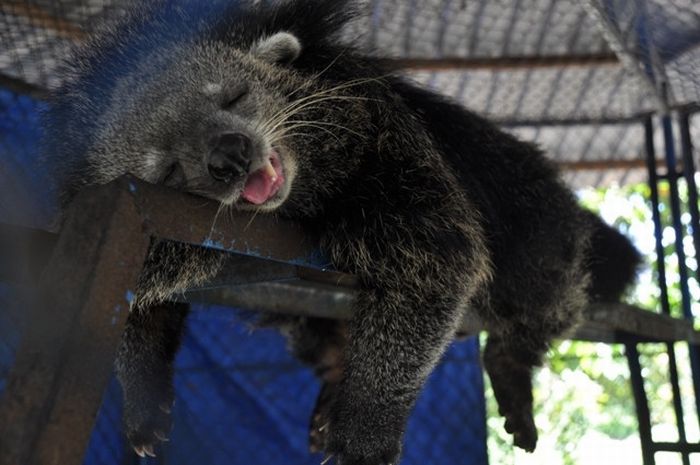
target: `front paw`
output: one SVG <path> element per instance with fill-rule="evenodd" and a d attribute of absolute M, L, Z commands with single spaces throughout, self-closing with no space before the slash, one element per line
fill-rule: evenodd
<path fill-rule="evenodd" d="M 125 398 L 124 416 L 125 431 L 127 438 L 135 453 L 142 457 L 148 456 L 155 457 L 155 447 L 162 442 L 167 441 L 172 427 L 171 411 L 173 403 L 173 398 L 171 394 L 162 393 L 147 400 L 141 398 L 137 401 Z"/>
<path fill-rule="evenodd" d="M 336 402 L 331 411 L 331 418 L 328 427 L 325 450 L 327 457 L 334 457 L 337 465 L 397 465 L 401 451 L 401 443 L 406 421 L 406 416 L 403 408 L 393 409 L 383 405 L 347 402 L 347 403 Z"/>

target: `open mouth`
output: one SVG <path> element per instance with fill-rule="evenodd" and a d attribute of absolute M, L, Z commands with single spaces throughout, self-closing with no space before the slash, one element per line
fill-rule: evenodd
<path fill-rule="evenodd" d="M 279 154 L 276 150 L 272 149 L 263 167 L 254 172 L 249 174 L 242 192 L 241 197 L 248 202 L 255 205 L 262 205 L 276 195 L 284 184 L 285 180 L 283 169 Z"/>

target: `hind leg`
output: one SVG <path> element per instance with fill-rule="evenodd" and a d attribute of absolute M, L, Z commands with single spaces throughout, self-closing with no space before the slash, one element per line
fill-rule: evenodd
<path fill-rule="evenodd" d="M 316 375 L 323 383 L 310 419 L 309 432 L 309 445 L 311 452 L 320 452 L 324 446 L 326 437 L 329 409 L 333 402 L 339 384 L 342 378 L 344 366 L 343 356 L 347 342 L 347 329 L 345 324 L 339 321 L 316 318 L 304 318 L 295 319 L 293 324 L 287 326 L 288 333 L 291 349 L 295 356 L 303 362 L 313 368 Z"/>
<path fill-rule="evenodd" d="M 538 437 L 533 417 L 532 374 L 534 367 L 539 365 L 548 345 L 543 339 L 537 341 L 521 338 L 516 334 L 511 334 L 507 337 L 492 332 L 489 336 L 483 358 L 485 368 L 490 378 L 492 386 L 499 408 L 499 413 L 505 417 L 505 429 L 514 436 L 515 445 L 527 451 L 534 451 Z"/>
<path fill-rule="evenodd" d="M 117 377 L 122 387 L 124 402 L 124 422 L 126 435 L 135 452 L 141 456 L 154 454 L 154 446 L 161 441 L 166 440 L 171 428 L 170 411 L 174 400 L 173 381 L 173 363 L 183 332 L 189 305 L 180 303 L 164 303 L 133 310 L 129 316 L 117 357 L 116 366 Z"/>

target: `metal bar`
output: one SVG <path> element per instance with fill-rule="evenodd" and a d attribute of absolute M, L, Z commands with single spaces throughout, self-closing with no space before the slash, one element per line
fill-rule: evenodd
<path fill-rule="evenodd" d="M 219 275 L 199 288 L 190 290 L 197 291 L 199 297 L 211 300 L 227 291 L 218 291 L 219 288 L 228 288 L 241 284 L 253 284 L 296 280 L 328 286 L 341 290 L 354 290 L 358 285 L 355 277 L 327 269 L 309 268 L 298 258 L 286 263 L 277 255 L 271 260 L 265 260 L 258 257 L 261 253 L 260 244 L 251 244 L 256 256 L 245 256 L 246 250 L 240 246 L 252 230 L 243 228 L 238 239 L 231 237 L 227 240 L 239 244 L 238 253 L 230 255 L 226 265 Z M 667 341 L 691 340 L 700 342 L 700 333 L 694 331 L 691 323 L 682 319 L 674 319 L 669 316 L 646 311 L 632 306 L 619 304 L 592 305 L 586 309 L 584 326 L 576 334 L 581 338 L 584 330 L 587 334 L 586 339 L 618 341 L 624 340 Z M 176 219 L 182 212 L 176 214 L 164 207 L 177 203 L 183 206 L 184 211 L 188 211 L 187 202 L 192 202 L 201 212 L 209 202 L 212 206 L 211 215 L 216 209 L 214 203 L 177 193 L 168 189 L 153 187 L 154 192 L 147 193 L 145 189 L 133 185 L 133 190 L 140 191 L 141 202 L 149 204 L 151 209 L 166 212 Z M 49 253 L 56 235 L 13 227 L 0 227 L 0 237 L 8 235 L 3 232 L 8 228 L 11 235 L 35 238 L 26 247 L 39 255 L 31 260 L 38 263 L 32 267 L 34 275 L 42 266 L 42 256 Z M 305 246 L 289 232 L 294 230 L 294 225 L 280 221 L 268 226 L 266 233 L 277 244 L 292 239 L 286 250 L 287 258 L 309 254 Z M 149 224 L 149 235 L 162 228 L 154 223 L 155 218 L 141 211 L 143 222 Z M 171 240 L 204 241 L 200 238 L 186 237 L 171 232 Z M 249 216 L 238 213 L 235 221 L 246 225 L 249 221 Z M 205 214 L 196 220 L 211 225 L 212 218 Z M 223 305 L 238 306 L 235 302 L 221 298 L 217 303 Z M 153 193 L 157 191 L 164 195 L 156 199 Z M 187 226 L 186 233 L 192 233 L 191 229 Z M 268 296 L 271 302 L 275 296 Z M 229 226 L 219 225 L 228 230 Z"/>
<path fill-rule="evenodd" d="M 683 164 L 683 172 L 688 193 L 688 205 L 691 218 L 691 227 L 696 259 L 700 258 L 700 213 L 698 207 L 698 195 L 697 186 L 695 180 L 695 166 L 693 154 L 693 148 L 690 130 L 690 123 L 688 111 L 679 113 L 679 120 L 681 140 L 681 148 Z M 696 404 L 696 412 L 699 423 L 700 421 L 700 399 L 697 394 L 700 393 L 700 345 L 696 344 L 689 344 L 689 353 L 691 357 L 691 363 L 692 375 Z M 696 271 L 696 279 L 699 273 Z M 691 317 L 691 322 L 695 319 Z"/>
<path fill-rule="evenodd" d="M 673 318 L 667 315 L 651 312 L 623 303 L 591 304 L 585 311 L 585 325 L 591 325 L 602 326 L 616 331 L 620 334 L 626 334 L 631 337 L 642 338 L 646 341 L 667 342 L 693 340 L 700 341 L 700 333 L 694 330 L 693 326 L 690 322 L 677 318 Z"/>
<path fill-rule="evenodd" d="M 318 284 L 323 291 L 332 288 L 344 292 L 357 288 L 357 279 L 353 276 L 329 270 L 323 270 L 236 254 L 230 254 L 223 270 L 214 278 L 197 289 L 191 289 L 188 295 L 191 301 L 206 302 L 235 307 L 241 306 L 240 299 L 253 299 L 249 296 L 225 297 L 235 292 L 242 292 L 241 284 L 255 284 L 280 282 L 289 283 L 303 281 L 307 285 Z M 646 341 L 650 342 L 693 341 L 700 343 L 700 333 L 695 331 L 690 322 L 647 311 L 625 304 L 593 304 L 585 310 L 585 322 L 571 337 L 576 339 L 606 342 Z M 31 238 L 21 247 L 32 250 L 30 261 L 34 263 L 28 273 L 28 279 L 33 280 L 44 266 L 56 241 L 55 234 L 23 228 L 0 226 L 0 244 L 8 244 L 2 237 L 21 236 Z M 283 297 L 268 295 L 260 306 L 274 305 L 277 311 L 284 312 L 274 300 L 286 301 Z M 280 240 L 287 228 L 287 224 L 279 224 L 268 233 Z M 7 255 L 0 250 L 0 263 L 6 262 Z M 307 316 L 319 316 L 314 309 L 310 309 Z M 323 317 L 332 317 L 334 310 L 329 314 L 323 313 Z M 305 311 L 297 308 L 296 313 Z M 246 289 L 255 290 L 254 286 Z M 340 314 L 350 310 L 344 309 Z"/>
<path fill-rule="evenodd" d="M 685 235 L 685 229 L 682 224 L 681 215 L 680 197 L 677 178 L 670 175 L 668 179 L 669 187 L 669 193 L 673 225 L 675 232 L 675 250 L 678 262 L 679 281 L 682 299 L 682 311 L 685 318 L 693 323 L 694 319 L 691 309 L 692 301 L 689 288 L 689 276 L 683 242 Z M 662 121 L 666 150 L 667 172 L 672 173 L 677 172 L 675 146 L 671 115 L 662 115 Z M 696 411 L 700 419 L 700 353 L 696 346 L 689 345 L 689 355 L 691 367 L 696 407 Z M 679 435 L 683 425 L 683 419 L 681 415 L 679 426 Z"/>
<path fill-rule="evenodd" d="M 686 443 L 687 440 L 681 395 L 679 384 L 679 378 L 677 366 L 677 360 L 675 350 L 673 343 L 667 343 L 667 350 L 669 357 L 669 374 L 672 390 L 672 402 L 678 430 L 679 443 Z M 682 460 L 684 465 L 690 465 L 688 454 L 683 454 Z"/>
<path fill-rule="evenodd" d="M 677 178 L 674 176 L 668 176 L 669 190 L 669 198 L 672 216 L 672 224 L 675 231 L 675 246 L 678 263 L 682 301 L 682 309 L 684 317 L 692 319 L 690 292 L 688 286 L 688 271 L 686 263 L 686 257 L 683 245 L 684 229 L 681 220 L 681 213 L 680 198 Z M 661 120 L 665 145 L 665 154 L 667 173 L 677 173 L 677 168 L 675 144 L 672 123 L 671 119 L 669 115 L 662 115 Z"/>
<path fill-rule="evenodd" d="M 352 318 L 352 306 L 356 295 L 350 290 L 337 288 L 332 286 L 313 284 L 300 280 L 292 280 L 288 282 L 272 282 L 242 285 L 215 289 L 207 291 L 191 291 L 186 294 L 186 301 L 193 302 L 220 305 L 256 311 L 344 320 Z"/>
<path fill-rule="evenodd" d="M 655 451 L 659 451 L 678 452 L 686 455 L 693 453 L 700 453 L 700 443 L 694 443 L 680 442 L 676 443 L 666 442 L 656 442 L 653 444 L 653 448 Z"/>
<path fill-rule="evenodd" d="M 255 309 L 259 311 L 327 318 L 350 319 L 355 298 L 356 284 L 353 277 L 335 272 L 332 279 L 317 279 L 321 276 L 309 276 L 306 270 L 300 268 L 297 277 L 271 282 L 249 282 L 238 285 L 215 287 L 205 286 L 201 289 L 191 290 L 185 296 L 185 301 L 237 308 Z M 583 324 L 568 338 L 604 342 L 668 342 L 690 340 L 700 341 L 700 335 L 687 321 L 647 311 L 625 304 L 593 304 L 585 310 Z M 462 333 L 476 333 L 484 328 L 478 320 L 478 312 L 472 309 L 465 308 L 461 329 Z"/>
<path fill-rule="evenodd" d="M 657 159 L 655 153 L 653 120 L 650 115 L 644 122 L 645 148 L 652 205 L 652 216 L 654 225 L 655 245 L 657 264 L 657 275 L 660 291 L 660 300 L 663 315 L 671 316 L 666 277 L 664 246 L 662 240 L 662 224 L 660 214 L 660 203 L 658 186 L 659 182 Z M 648 407 L 641 377 L 641 370 L 636 345 L 630 353 L 632 345 L 628 345 L 628 360 L 637 409 L 640 433 L 640 438 L 642 442 L 643 456 L 645 465 L 655 463 L 653 452 L 649 450 L 651 439 Z M 643 434 L 642 430 L 643 426 L 645 430 Z"/>
<path fill-rule="evenodd" d="M 453 71 L 476 70 L 526 70 L 544 68 L 601 66 L 615 66 L 621 64 L 615 54 L 596 54 L 594 55 L 527 56 L 471 58 L 459 57 L 429 58 L 398 58 L 382 60 L 385 64 L 395 68 L 416 71 Z"/>
<path fill-rule="evenodd" d="M 700 332 L 695 331 L 690 321 L 648 311 L 622 303 L 592 304 L 585 310 L 585 321 L 583 326 L 576 331 L 574 337 L 580 339 L 612 342 L 637 341 L 661 342 L 684 341 L 693 341 L 700 344 Z M 217 276 L 198 288 L 190 290 L 192 296 L 222 305 L 237 306 L 237 304 L 222 297 L 227 291 L 220 291 L 219 288 L 229 288 L 242 284 L 254 284 L 276 282 L 289 282 L 301 280 L 308 284 L 319 284 L 343 291 L 356 289 L 358 280 L 353 276 L 327 269 L 311 268 L 294 263 L 267 260 L 238 254 L 230 254 L 223 269 Z M 30 260 L 33 264 L 28 273 L 28 280 L 33 280 L 44 266 L 56 241 L 56 234 L 24 228 L 0 226 L 0 244 L 8 243 L 2 238 L 13 236 L 30 238 L 22 247 L 31 251 Z M 288 223 L 279 223 L 267 233 L 281 242 L 288 229 Z M 8 255 L 0 250 L 0 263 L 7 261 Z"/>
<path fill-rule="evenodd" d="M 195 291 L 204 291 L 218 288 L 235 286 L 243 284 L 255 284 L 263 282 L 273 282 L 289 280 L 298 278 L 298 267 L 295 265 L 271 261 L 238 254 L 227 254 L 222 270 L 213 278 L 201 286 L 189 290 Z"/>
<path fill-rule="evenodd" d="M 134 203 L 126 190 L 115 184 L 83 193 L 76 199 L 49 263 L 42 276 L 39 295 L 32 307 L 31 324 L 27 325 L 12 373 L 0 405 L 0 465 L 67 465 L 80 463 L 110 376 L 113 362 L 129 309 L 129 289 L 134 289 L 148 246 L 148 237 L 143 234 L 142 222 Z"/>
<path fill-rule="evenodd" d="M 643 465 L 652 465 L 655 463 L 652 439 L 650 413 L 644 386 L 644 382 L 641 373 L 641 368 L 637 348 L 635 344 L 625 344 L 625 351 L 628 362 L 630 377 L 637 413 L 640 440 L 641 442 Z"/>
<path fill-rule="evenodd" d="M 684 179 L 687 184 L 688 194 L 688 202 L 689 212 L 691 216 L 691 226 L 693 237 L 694 246 L 696 251 L 696 256 L 700 255 L 700 213 L 698 207 L 698 193 L 695 178 L 696 169 L 693 154 L 693 146 L 690 131 L 690 115 L 685 111 L 679 113 L 678 121 L 680 126 L 682 163 Z"/>
<path fill-rule="evenodd" d="M 34 84 L 29 83 L 21 79 L 7 75 L 3 73 L 0 73 L 0 87 L 4 87 L 14 93 L 22 95 L 27 95 L 38 100 L 42 100 L 48 98 L 48 92 L 43 88 Z"/>
<path fill-rule="evenodd" d="M 662 225 L 659 208 L 660 204 L 658 187 L 659 177 L 658 178 L 654 141 L 654 131 L 652 118 L 648 117 L 644 122 L 645 142 L 645 148 L 650 190 L 650 195 L 652 203 L 652 217 L 654 226 L 655 240 L 655 248 L 657 260 L 657 275 L 660 291 L 660 301 L 663 314 L 670 315 L 670 308 L 666 278 L 664 246 L 662 240 Z"/>
<path fill-rule="evenodd" d="M 688 283 L 688 272 L 683 244 L 684 230 L 681 220 L 680 198 L 677 177 L 668 175 L 667 181 L 669 185 L 669 198 L 671 206 L 672 222 L 675 233 L 675 250 L 678 261 L 678 267 L 682 301 L 682 309 L 684 317 L 692 321 L 691 300 Z M 669 364 L 669 372 L 673 395 L 673 403 L 680 442 L 686 442 L 684 419 L 681 401 L 675 349 L 672 344 L 668 344 Z M 667 114 L 661 117 L 664 139 L 667 173 L 677 173 L 675 145 L 671 116 Z M 691 364 L 694 372 L 696 365 L 695 355 L 690 351 Z M 689 465 L 689 456 L 685 453 L 682 457 L 684 465 Z M 697 401 L 700 386 L 694 381 L 694 387 Z M 700 403 L 698 407 L 700 413 Z"/>

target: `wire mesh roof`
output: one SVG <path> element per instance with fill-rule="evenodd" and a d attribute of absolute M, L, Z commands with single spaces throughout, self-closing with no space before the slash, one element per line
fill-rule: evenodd
<path fill-rule="evenodd" d="M 661 101 L 676 107 L 700 102 L 700 3 L 693 0 L 364 0 L 364 15 L 348 32 L 374 53 L 393 58 L 417 81 L 447 95 L 495 121 L 524 138 L 538 142 L 567 171 L 567 179 L 577 186 L 631 182 L 644 180 L 642 157 L 643 136 L 637 119 L 658 109 Z M 16 0 L 0 4 L 0 76 L 5 84 L 25 91 L 50 88 L 58 83 L 54 70 L 69 47 L 104 21 L 114 21 L 123 14 L 131 0 Z"/>

